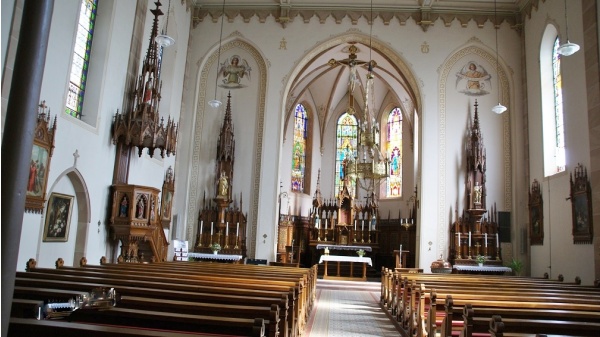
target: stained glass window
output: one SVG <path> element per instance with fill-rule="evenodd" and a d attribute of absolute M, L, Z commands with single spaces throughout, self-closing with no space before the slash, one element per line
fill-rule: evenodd
<path fill-rule="evenodd" d="M 558 48 L 560 44 L 559 38 L 557 37 L 554 42 L 552 56 L 552 61 L 554 97 L 554 107 L 555 129 L 555 152 L 556 172 L 564 172 L 566 163 L 565 152 L 564 134 L 563 113 L 562 80 L 560 69 L 560 55 L 558 52 Z"/>
<path fill-rule="evenodd" d="M 291 190 L 295 192 L 304 192 L 307 146 L 307 130 L 308 121 L 306 109 L 302 104 L 298 104 L 295 109 L 294 122 L 293 148 L 292 161 L 292 165 Z"/>
<path fill-rule="evenodd" d="M 343 185 L 345 170 L 345 166 L 349 160 L 353 160 L 357 155 L 357 147 L 358 125 L 356 117 L 347 113 L 345 113 L 338 119 L 336 131 L 336 143 L 335 194 L 337 196 Z M 356 183 L 355 179 L 349 179 L 348 189 L 351 195 L 354 195 Z"/>
<path fill-rule="evenodd" d="M 401 196 L 402 186 L 402 114 L 400 109 L 396 107 L 389 112 L 387 120 L 387 140 L 386 147 L 387 157 L 389 161 L 389 176 L 387 179 L 387 186 L 386 195 L 389 197 L 397 197 Z"/>
<path fill-rule="evenodd" d="M 81 118 L 83 103 L 85 92 L 91 48 L 97 9 L 97 0 L 82 0 L 80 9 L 79 20 L 76 37 L 71 68 L 69 86 L 66 103 L 66 113 L 75 117 Z"/>

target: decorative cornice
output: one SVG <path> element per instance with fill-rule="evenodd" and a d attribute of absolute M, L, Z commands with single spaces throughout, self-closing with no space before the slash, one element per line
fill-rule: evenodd
<path fill-rule="evenodd" d="M 397 20 L 401 25 L 405 25 L 407 20 L 411 18 L 425 31 L 440 18 L 445 26 L 450 26 L 454 20 L 459 20 L 461 27 L 466 27 L 470 21 L 474 20 L 481 29 L 487 21 L 493 22 L 494 16 L 493 9 L 484 8 L 480 9 L 452 8 L 437 6 L 394 6 L 382 7 L 371 10 L 366 7 L 356 7 L 323 5 L 315 4 L 307 5 L 303 4 L 271 5 L 235 5 L 226 5 L 225 14 L 230 24 L 238 16 L 242 17 L 244 22 L 248 23 L 255 15 L 260 23 L 265 23 L 268 16 L 273 16 L 284 28 L 298 17 L 305 23 L 309 23 L 313 17 L 317 16 L 319 23 L 324 24 L 330 16 L 334 19 L 336 24 L 341 24 L 344 19 L 349 18 L 354 26 L 363 18 L 369 22 L 378 18 L 382 20 L 385 25 L 389 25 L 392 20 Z M 222 12 L 222 6 L 213 4 L 196 4 L 193 10 L 192 19 L 194 28 L 201 22 L 210 17 L 213 22 L 217 22 Z M 520 30 L 522 13 L 515 5 L 510 8 L 499 10 L 497 16 L 500 23 L 506 21 L 515 29 Z M 530 6 L 528 4 L 527 10 L 524 14 L 530 13 Z"/>

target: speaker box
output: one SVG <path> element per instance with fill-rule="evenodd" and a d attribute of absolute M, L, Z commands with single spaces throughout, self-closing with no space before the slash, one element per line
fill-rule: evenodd
<path fill-rule="evenodd" d="M 498 214 L 499 236 L 500 242 L 511 242 L 511 225 L 510 212 L 503 211 L 499 211 Z"/>

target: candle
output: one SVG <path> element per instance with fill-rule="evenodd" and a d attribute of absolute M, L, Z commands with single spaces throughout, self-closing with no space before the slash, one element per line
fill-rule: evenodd
<path fill-rule="evenodd" d="M 496 240 L 497 246 L 496 244 L 497 248 L 499 248 L 499 244 L 498 233 L 496 233 Z"/>
<path fill-rule="evenodd" d="M 202 235 L 203 227 L 203 222 L 201 219 L 200 233 L 200 237 Z"/>
<path fill-rule="evenodd" d="M 399 253 L 401 257 L 402 251 L 402 244 L 400 244 L 399 249 Z"/>
<path fill-rule="evenodd" d="M 461 245 L 461 241 L 460 237 L 461 233 L 459 231 L 458 233 L 458 247 L 462 246 Z"/>
<path fill-rule="evenodd" d="M 237 222 L 236 229 L 236 237 L 240 236 L 239 235 L 239 222 Z"/>
<path fill-rule="evenodd" d="M 484 233 L 484 235 L 485 247 L 487 247 L 487 233 Z"/>
<path fill-rule="evenodd" d="M 471 245 L 471 233 L 469 230 L 468 244 L 469 248 Z"/>
<path fill-rule="evenodd" d="M 226 222 L 226 236 L 228 236 L 228 222 Z"/>
<path fill-rule="evenodd" d="M 355 218 L 354 227 L 354 231 L 356 231 L 357 227 L 357 221 Z"/>
<path fill-rule="evenodd" d="M 210 234 L 212 238 L 213 232 L 213 222 L 211 222 L 211 229 Z"/>
<path fill-rule="evenodd" d="M 361 231 L 364 231 L 364 218 L 362 221 L 361 227 Z"/>
<path fill-rule="evenodd" d="M 327 229 L 327 219 L 328 221 L 327 217 L 325 220 L 325 224 L 324 228 Z"/>

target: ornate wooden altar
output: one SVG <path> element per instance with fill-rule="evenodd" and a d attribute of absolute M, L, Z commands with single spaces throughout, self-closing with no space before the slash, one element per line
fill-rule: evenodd
<path fill-rule="evenodd" d="M 194 252 L 201 253 L 212 253 L 211 246 L 216 243 L 221 247 L 220 253 L 225 254 L 246 256 L 246 230 L 247 220 L 242 211 L 243 202 L 241 193 L 239 199 L 239 207 L 233 203 L 233 195 L 232 191 L 233 183 L 235 144 L 231 111 L 231 95 L 229 92 L 224 119 L 217 144 L 217 149 L 214 186 L 215 190 L 215 197 L 207 202 L 205 194 L 199 215 Z"/>
<path fill-rule="evenodd" d="M 474 119 L 470 129 L 470 137 L 466 145 L 466 152 L 467 164 L 465 193 L 466 191 L 466 208 L 459 217 L 458 202 L 455 209 L 455 217 L 450 231 L 452 239 L 450 241 L 450 260 L 455 265 L 476 265 L 475 258 L 480 255 L 485 257 L 486 265 L 501 265 L 497 210 L 494 204 L 489 213 L 486 207 L 486 153 L 480 128 L 478 114 L 478 105 L 475 101 L 475 108 Z M 483 216 L 488 212 L 488 217 Z"/>

